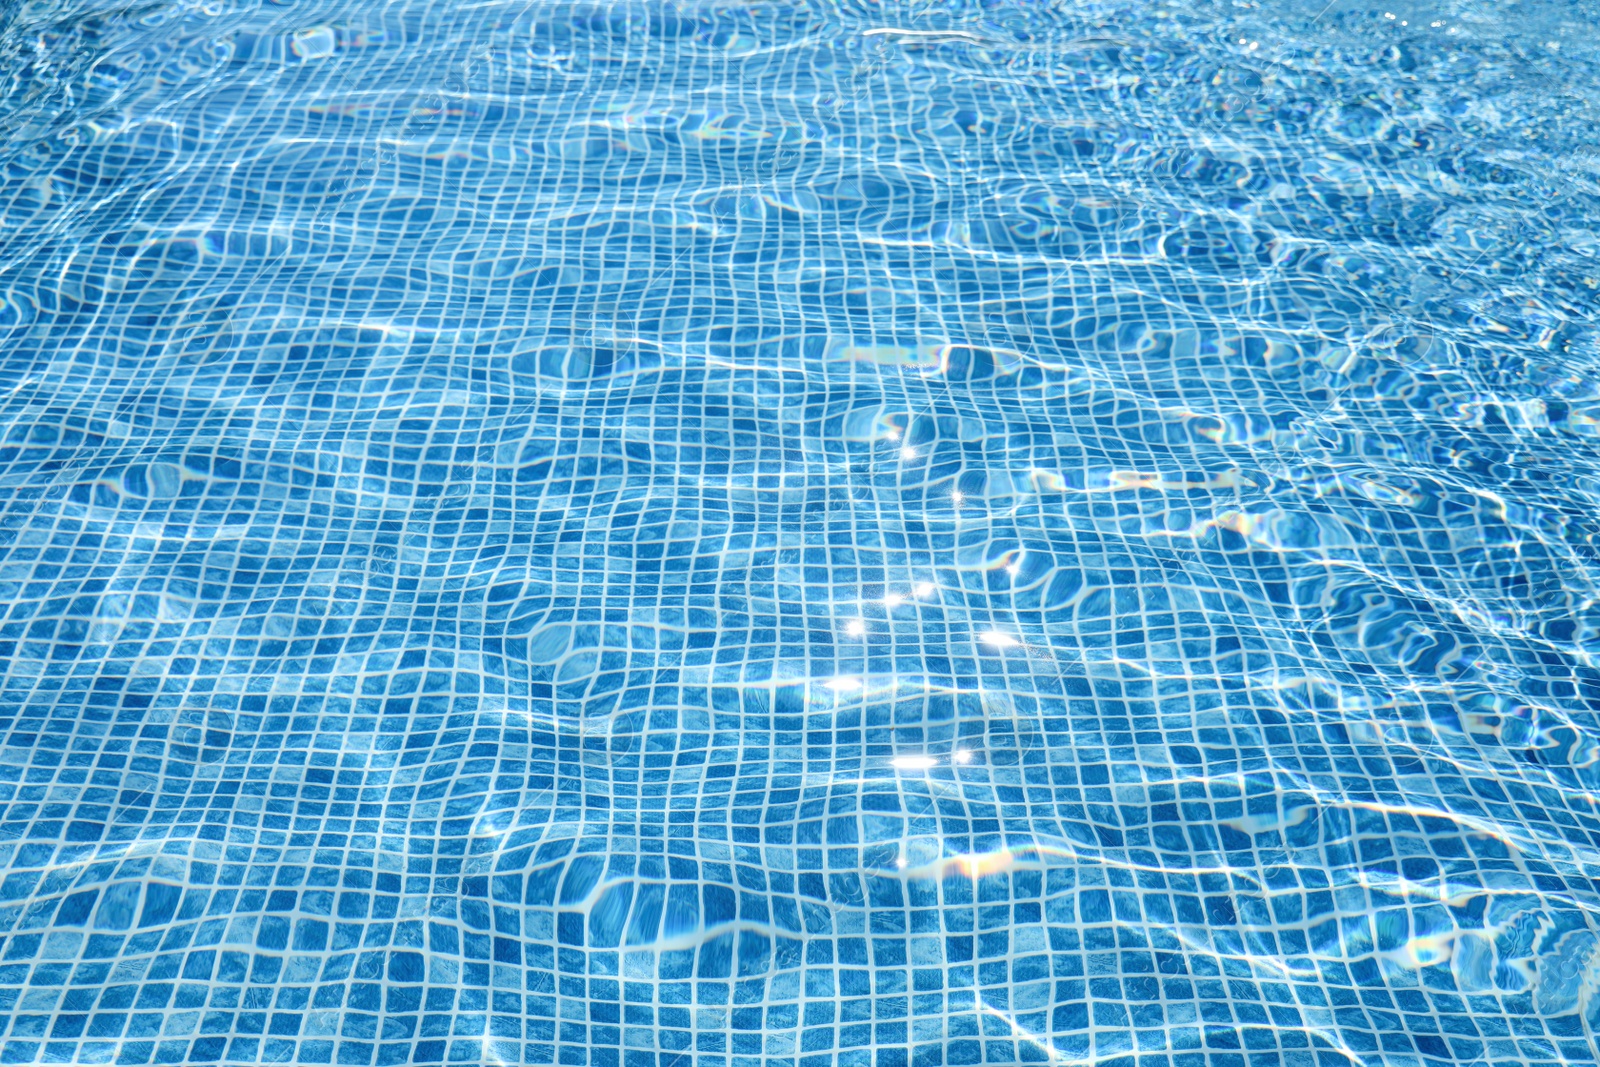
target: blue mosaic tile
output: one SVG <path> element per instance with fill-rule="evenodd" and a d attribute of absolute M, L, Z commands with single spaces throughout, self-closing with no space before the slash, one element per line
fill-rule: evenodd
<path fill-rule="evenodd" d="M 1203 3 L 934 0 L 403 2 L 39 0 L 0 7 L 0 1064 L 534 1064 L 567 1067 L 1422 1067 L 1595 1063 L 1600 1022 L 1600 562 L 1600 368 L 1595 2 Z"/>

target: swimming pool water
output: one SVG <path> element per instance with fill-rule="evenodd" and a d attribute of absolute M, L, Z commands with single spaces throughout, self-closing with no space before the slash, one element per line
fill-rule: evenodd
<path fill-rule="evenodd" d="M 0 1063 L 560 1064 L 587 1067 L 1298 1067 L 1593 1063 L 1600 1020 L 1600 152 L 1595 3 L 843 0 L 568 3 L 37 0 L 0 11 Z"/>

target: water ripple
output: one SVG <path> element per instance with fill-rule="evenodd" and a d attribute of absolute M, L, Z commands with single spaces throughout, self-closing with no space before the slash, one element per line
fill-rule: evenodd
<path fill-rule="evenodd" d="M 0 1055 L 5 1063 L 529 1063 L 629 1067 L 935 1067 L 1016 1062 L 1191 1067 L 1594 1062 L 1600 1017 L 1600 525 L 1600 102 L 1589 0 L 1396 5 L 869 0 L 478 3 L 38 0 L 0 4 Z"/>

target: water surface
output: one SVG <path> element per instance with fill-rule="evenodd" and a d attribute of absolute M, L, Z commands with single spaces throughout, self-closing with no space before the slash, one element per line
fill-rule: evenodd
<path fill-rule="evenodd" d="M 1600 517 L 1600 114 L 1594 3 L 922 2 L 49 3 L 7 4 L 0 39 L 0 1008 L 3 1063 L 561 1064 L 576 1067 L 1343 1067 L 1594 1062 L 1600 1014 Z"/>

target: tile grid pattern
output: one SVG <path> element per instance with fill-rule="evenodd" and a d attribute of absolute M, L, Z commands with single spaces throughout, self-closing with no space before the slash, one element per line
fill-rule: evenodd
<path fill-rule="evenodd" d="M 1592 180 L 1580 171 L 1582 117 L 1517 95 L 1513 76 L 1575 79 L 1586 60 L 1567 25 L 1548 54 L 1473 17 L 1424 30 L 1336 12 L 1319 30 L 1230 10 L 846 2 L 821 4 L 183 5 L 13 10 L 5 48 L 0 489 L 4 749 L 0 749 L 0 1063 L 553 1063 L 603 1067 L 930 1067 L 1019 1062 L 1148 1066 L 1589 1062 L 1595 1058 L 1594 539 Z M 1521 163 L 1490 147 L 1515 125 Z"/>

